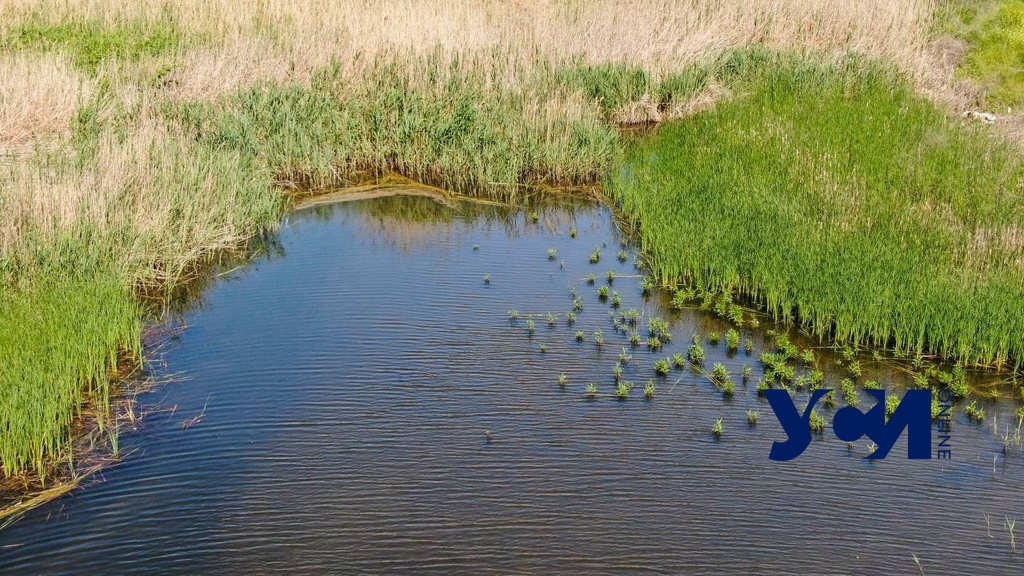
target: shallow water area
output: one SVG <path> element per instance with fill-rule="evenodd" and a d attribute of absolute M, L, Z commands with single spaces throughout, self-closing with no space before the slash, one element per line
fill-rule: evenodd
<path fill-rule="evenodd" d="M 122 438 L 125 460 L 102 473 L 103 481 L 33 511 L 0 534 L 0 573 L 23 574 L 479 573 L 834 574 L 918 573 L 915 554 L 925 574 L 1016 574 L 1024 567 L 1005 522 L 1024 517 L 1024 456 L 1017 447 L 1002 453 L 1004 427 L 1017 425 L 1012 401 L 986 401 L 986 421 L 971 423 L 958 407 L 953 430 L 953 461 L 909 461 L 902 438 L 885 461 L 867 460 L 867 438 L 849 448 L 828 429 L 798 459 L 780 464 L 767 459 L 772 442 L 786 436 L 755 388 L 770 323 L 740 332 L 755 343 L 751 354 L 704 342 L 706 369 L 721 361 L 737 382 L 730 401 L 693 365 L 658 377 L 653 362 L 687 350 L 692 333 L 726 332 L 730 325 L 704 311 L 670 311 L 666 294 L 642 295 L 638 272 L 608 210 L 596 205 L 552 202 L 525 210 L 459 203 L 450 208 L 426 197 L 393 197 L 314 206 L 289 215 L 274 251 L 214 282 L 180 319 L 188 328 L 163 348 L 151 367 L 176 379 L 139 400 L 152 409 L 138 432 Z M 617 275 L 608 288 L 644 315 L 668 318 L 673 338 L 661 351 L 630 348 L 627 335 L 613 330 L 610 304 L 597 297 L 610 269 Z M 897 364 L 865 361 L 866 376 L 904 386 L 909 379 Z M 614 398 L 613 366 L 624 347 L 630 356 L 622 377 L 638 384 L 625 401 Z M 566 325 L 574 286 L 583 305 L 574 326 Z M 722 417 L 725 433 L 716 440 L 710 426 Z M 738 376 L 746 363 L 755 375 L 746 385 Z M 747 424 L 748 408 L 762 414 L 756 427 Z M 648 379 L 656 383 L 652 399 L 641 392 Z M 828 364 L 832 353 L 822 348 L 817 361 Z M 590 382 L 599 390 L 592 400 L 584 391 Z M 598 247 L 600 262 L 587 262 Z"/>

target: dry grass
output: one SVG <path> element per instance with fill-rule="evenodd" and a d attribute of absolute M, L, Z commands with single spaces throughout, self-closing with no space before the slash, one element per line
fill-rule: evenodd
<path fill-rule="evenodd" d="M 81 105 L 89 100 L 95 92 L 94 82 L 71 66 L 64 56 L 52 54 L 19 54 L 15 55 L 0 55 L 0 157 L 20 156 L 30 149 L 34 140 L 47 138 L 66 133 L 69 121 Z"/>
<path fill-rule="evenodd" d="M 934 8 L 931 0 L 845 2 L 838 0 L 756 0 L 741 2 L 698 0 L 600 0 L 591 2 L 523 1 L 511 3 L 492 0 L 471 3 L 446 0 L 361 1 L 326 3 L 304 0 L 271 0 L 264 2 L 212 2 L 191 0 L 169 3 L 159 0 L 71 1 L 59 4 L 2 0 L 0 11 L 16 15 L 43 12 L 53 19 L 151 20 L 168 19 L 210 41 L 186 51 L 177 63 L 176 90 L 185 97 L 205 97 L 262 80 L 301 79 L 333 57 L 349 62 L 358 54 L 370 56 L 405 48 L 426 53 L 439 47 L 448 52 L 471 53 L 501 49 L 555 60 L 580 56 L 590 62 L 632 62 L 658 73 L 728 49 L 754 44 L 787 49 L 822 51 L 853 50 L 898 62 L 914 75 L 932 74 L 928 33 Z M 7 25 L 17 25 L 17 15 Z"/>
<path fill-rule="evenodd" d="M 24 247 L 26 237 L 32 236 L 34 243 L 50 244 L 67 230 L 84 227 L 115 244 L 96 248 L 117 251 L 126 282 L 132 285 L 157 285 L 181 275 L 185 269 L 209 252 L 236 245 L 253 233 L 254 223 L 246 220 L 253 210 L 262 212 L 264 225 L 279 210 L 273 198 L 253 199 L 252 194 L 260 187 L 238 167 L 237 154 L 207 150 L 144 112 L 125 137 L 112 131 L 100 134 L 90 159 L 82 161 L 58 151 L 36 155 L 0 171 L 3 209 L 0 213 L 0 255 L 15 253 Z"/>
<path fill-rule="evenodd" d="M 952 82 L 952 65 L 944 51 L 929 39 L 934 0 L 844 2 L 839 0 L 755 0 L 741 3 L 700 0 L 600 0 L 592 2 L 456 2 L 449 0 L 358 1 L 327 4 L 310 0 L 271 0 L 260 2 L 190 0 L 69 0 L 65 2 L 0 0 L 0 35 L 28 23 L 140 23 L 143 28 L 170 22 L 193 38 L 172 51 L 135 62 L 103 61 L 93 75 L 77 69 L 62 54 L 23 52 L 0 59 L 0 154 L 21 154 L 67 133 L 70 120 L 83 105 L 96 97 L 98 83 L 108 87 L 99 103 L 100 111 L 125 110 L 135 117 L 128 137 L 104 135 L 94 166 L 76 170 L 15 162 L 8 175 L 0 174 L 4 190 L 0 195 L 0 256 L 31 226 L 39 226 L 46 236 L 81 219 L 104 226 L 125 221 L 149 238 L 167 225 L 173 199 L 168 194 L 137 186 L 152 179 L 164 161 L 156 151 L 169 147 L 185 155 L 189 145 L 150 118 L 146 110 L 163 102 L 209 100 L 264 81 L 308 83 L 312 74 L 332 61 L 340 66 L 342 78 L 364 78 L 379 55 L 406 59 L 413 77 L 422 72 L 416 59 L 437 52 L 466 55 L 474 65 L 502 69 L 488 77 L 505 85 L 519 84 L 532 68 L 580 58 L 584 63 L 627 63 L 641 66 L 655 78 L 728 49 L 755 44 L 800 51 L 858 51 L 898 63 L 927 92 L 951 102 L 960 97 Z M 675 103 L 670 110 L 659 110 L 643 97 L 617 110 L 612 119 L 625 123 L 657 121 L 693 113 L 711 104 L 726 91 L 711 85 L 689 103 Z M 580 117 L 586 104 L 569 94 L 538 100 L 533 107 L 549 116 Z M 208 222 L 213 230 L 194 229 L 203 245 L 220 246 L 238 239 L 232 228 Z"/>

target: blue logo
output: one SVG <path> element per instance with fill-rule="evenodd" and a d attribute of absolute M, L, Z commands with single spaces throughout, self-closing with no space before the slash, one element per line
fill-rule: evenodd
<path fill-rule="evenodd" d="M 838 410 L 833 417 L 833 430 L 836 436 L 843 441 L 852 442 L 866 436 L 877 445 L 877 449 L 866 458 L 885 459 L 903 432 L 907 431 L 908 459 L 931 459 L 932 419 L 930 390 L 908 390 L 895 410 L 886 422 L 886 391 L 870 389 L 865 391 L 876 398 L 877 403 L 865 413 L 850 405 Z M 803 414 L 798 412 L 788 391 L 767 389 L 764 394 L 788 437 L 785 442 L 774 442 L 769 456 L 770 460 L 783 461 L 792 460 L 802 454 L 809 445 L 812 438 L 809 423 L 811 411 L 821 398 L 831 390 L 815 390 Z M 949 407 L 947 403 L 939 417 L 940 438 L 944 438 L 944 443 L 949 441 Z M 949 401 L 949 392 L 944 390 L 939 392 L 939 401 Z M 950 451 L 939 450 L 939 458 L 949 458 Z M 948 425 L 942 428 L 943 421 Z"/>

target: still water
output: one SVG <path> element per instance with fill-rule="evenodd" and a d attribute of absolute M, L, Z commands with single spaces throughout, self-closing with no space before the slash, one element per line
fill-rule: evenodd
<path fill-rule="evenodd" d="M 549 204 L 528 212 L 467 205 L 445 207 L 425 198 L 392 198 L 321 206 L 292 213 L 277 240 L 277 250 L 215 280 L 179 319 L 188 328 L 153 351 L 151 371 L 175 380 L 139 399 L 150 412 L 137 431 L 121 439 L 129 454 L 97 483 L 28 514 L 0 535 L 0 574 L 395 574 L 623 574 L 1019 574 L 1024 568 L 1024 456 L 1016 447 L 1003 455 L 1001 434 L 1013 421 L 1013 402 L 986 402 L 986 422 L 972 423 L 958 410 L 953 430 L 953 461 L 908 461 L 903 439 L 885 461 L 865 460 L 867 438 L 849 448 L 828 430 L 793 462 L 769 462 L 770 444 L 786 436 L 755 388 L 769 323 L 742 333 L 756 344 L 752 355 L 706 344 L 708 366 L 722 361 L 737 380 L 736 397 L 727 401 L 704 375 L 690 367 L 657 377 L 652 363 L 687 348 L 693 332 L 725 331 L 730 326 L 703 311 L 671 311 L 661 293 L 644 300 L 632 259 L 616 260 L 622 245 L 611 216 L 603 207 Z M 597 297 L 610 269 L 623 306 L 670 319 L 674 339 L 661 352 L 634 349 L 622 376 L 639 384 L 626 401 L 615 400 L 612 368 L 629 339 L 611 328 L 610 305 Z M 866 360 L 874 378 L 906 382 L 905 370 Z M 574 327 L 565 326 L 574 286 L 584 304 Z M 1013 552 L 1006 521 L 1020 518 L 1021 553 Z M 749 385 L 739 383 L 744 363 L 755 370 Z M 721 417 L 725 434 L 716 441 L 709 429 Z M 655 397 L 645 401 L 641 388 L 654 378 Z M 762 413 L 756 428 L 747 425 L 747 409 Z M 599 397 L 588 400 L 584 388 L 596 382 Z M 592 266 L 588 256 L 600 246 L 601 261 Z M 559 314 L 556 327 L 548 327 L 546 313 Z M 597 329 L 603 330 L 604 346 L 593 343 Z M 509 322 L 508 310 L 519 310 L 519 322 Z"/>

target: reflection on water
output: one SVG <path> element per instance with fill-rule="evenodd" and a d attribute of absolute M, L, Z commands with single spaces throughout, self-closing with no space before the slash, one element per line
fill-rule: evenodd
<path fill-rule="evenodd" d="M 757 357 L 771 339 L 763 331 L 742 333 L 756 344 L 752 355 L 706 344 L 708 366 L 722 361 L 737 378 L 736 397 L 727 402 L 702 373 L 689 367 L 658 379 L 652 362 L 687 348 L 692 332 L 726 331 L 729 326 L 703 312 L 669 310 L 662 294 L 644 301 L 633 266 L 615 259 L 620 245 L 608 212 L 595 206 L 548 206 L 522 212 L 490 206 L 442 207 L 425 198 L 391 198 L 319 207 L 291 215 L 268 256 L 216 279 L 183 316 L 190 328 L 164 351 L 162 369 L 179 380 L 142 399 L 153 408 L 140 432 L 122 440 L 135 452 L 104 473 L 105 481 L 33 512 L 0 535 L 0 574 L 484 573 L 831 573 L 846 574 L 919 573 L 914 554 L 927 574 L 1019 573 L 1022 563 L 1011 547 L 1003 518 L 1024 518 L 1022 455 L 1013 448 L 1003 456 L 1000 430 L 1012 421 L 1013 403 L 987 402 L 988 418 L 980 425 L 956 415 L 953 462 L 907 461 L 903 441 L 884 462 L 865 460 L 865 440 L 849 448 L 828 431 L 794 462 L 769 462 L 770 443 L 785 436 L 756 391 Z M 625 308 L 636 307 L 671 320 L 674 339 L 662 352 L 635 349 L 623 377 L 641 383 L 656 379 L 655 397 L 646 402 L 638 389 L 626 402 L 613 399 L 613 366 L 627 338 L 611 329 L 608 307 L 584 278 L 593 271 L 601 280 L 611 268 Z M 907 382 L 900 365 L 865 360 L 866 377 Z M 585 305 L 575 327 L 564 325 L 574 285 Z M 754 367 L 755 379 L 739 385 L 743 364 Z M 763 414 L 756 428 L 745 424 L 748 408 Z M 723 439 L 713 440 L 710 425 L 723 417 Z M 597 383 L 600 397 L 588 401 L 583 387 Z M 603 245 L 601 263 L 588 265 L 590 252 Z M 510 325 L 506 310 L 518 309 L 524 318 Z M 532 338 L 525 325 L 529 314 L 538 314 Z M 594 346 L 592 333 L 603 329 L 605 346 Z M 545 322 L 547 312 L 561 314 L 555 328 Z M 817 351 L 820 363 L 833 362 L 827 350 Z M 577 328 L 585 331 L 585 343 L 573 339 Z"/>

